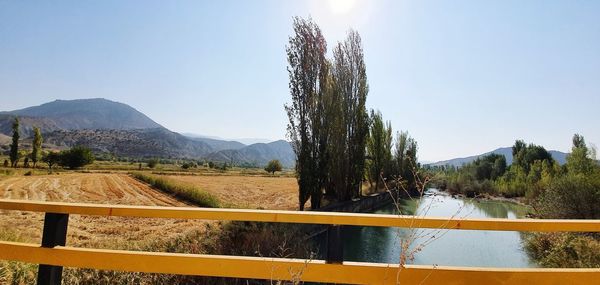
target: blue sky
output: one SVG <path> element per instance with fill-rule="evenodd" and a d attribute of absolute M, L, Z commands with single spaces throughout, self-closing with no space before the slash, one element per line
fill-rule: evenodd
<path fill-rule="evenodd" d="M 275 139 L 284 138 L 287 119 L 283 107 L 289 98 L 285 51 L 293 16 L 311 17 L 321 26 L 330 48 L 343 38 L 350 27 L 362 35 L 370 89 L 367 107 L 381 110 L 396 130 L 408 130 L 419 143 L 420 159 L 433 161 L 476 154 L 512 144 L 516 138 L 564 151 L 569 150 L 572 134 L 582 133 L 588 142 L 600 144 L 600 1 L 349 1 L 160 1 L 0 1 L 0 110 L 17 109 L 54 100 L 101 97 L 129 104 L 171 130 L 231 138 L 249 137 Z"/>

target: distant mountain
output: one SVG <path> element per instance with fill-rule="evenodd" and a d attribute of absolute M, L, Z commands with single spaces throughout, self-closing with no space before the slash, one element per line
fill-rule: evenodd
<path fill-rule="evenodd" d="M 269 143 L 274 141 L 272 140 L 260 138 L 225 138 L 214 136 L 210 136 L 201 134 L 189 133 L 181 133 L 181 134 L 191 138 L 198 139 L 196 138 L 206 139 L 210 139 L 222 141 L 232 141 L 242 143 L 242 144 L 247 146 L 248 145 L 259 143 Z"/>
<path fill-rule="evenodd" d="M 512 154 L 512 147 L 503 147 L 505 148 L 500 148 L 483 154 L 466 157 L 462 158 L 458 158 L 442 161 L 436 162 L 427 165 L 434 166 L 439 166 L 450 165 L 458 167 L 464 166 L 462 165 L 469 163 L 482 156 L 488 155 L 493 153 L 495 154 L 504 155 L 506 159 L 508 165 L 512 164 L 513 159 Z M 566 163 L 566 158 L 567 154 L 559 151 L 551 150 L 548 151 L 557 162 L 562 165 Z"/>
<path fill-rule="evenodd" d="M 230 141 L 210 138 L 194 137 L 185 136 L 194 141 L 202 142 L 208 144 L 214 151 L 229 150 L 227 149 L 235 150 L 240 149 L 246 147 L 246 145 L 236 141 Z"/>
<path fill-rule="evenodd" d="M 35 126 L 40 127 L 43 131 L 54 130 L 58 130 L 62 129 L 54 120 L 46 118 L 38 117 L 30 117 L 18 116 L 20 122 L 19 127 L 20 133 L 22 138 L 26 138 L 33 135 L 33 127 Z M 12 136 L 12 126 L 16 115 L 4 113 L 0 113 L 0 133 L 2 134 Z"/>
<path fill-rule="evenodd" d="M 184 132 L 181 133 L 181 134 L 187 137 L 194 138 L 205 138 L 219 140 L 226 140 L 220 137 L 215 136 L 211 136 L 199 134 Z"/>
<path fill-rule="evenodd" d="M 125 104 L 103 99 L 81 99 L 77 100 L 58 100 L 38 106 L 12 111 L 0 112 L 0 144 L 5 150 L 10 141 L 14 117 L 18 116 L 20 120 L 21 139 L 31 140 L 33 125 L 41 128 L 45 145 L 59 149 L 81 145 L 89 147 L 95 154 L 109 154 L 123 157 L 140 158 L 149 157 L 205 159 L 223 162 L 232 162 L 238 165 L 248 165 L 263 166 L 272 159 L 279 159 L 285 167 L 293 167 L 296 158 L 288 142 L 284 141 L 246 145 L 237 141 L 219 139 L 212 137 L 189 134 L 185 136 L 162 127 L 144 114 Z"/>
<path fill-rule="evenodd" d="M 38 126 L 45 132 L 49 132 L 57 130 L 75 130 L 90 129 L 125 130 L 163 128 L 163 127 L 142 113 L 126 104 L 99 98 L 97 99 L 57 100 L 37 106 L 11 111 L 0 112 L 0 133 L 11 134 L 12 124 L 15 116 L 19 117 L 21 121 L 21 131 L 24 137 L 32 135 L 32 126 Z"/>
<path fill-rule="evenodd" d="M 260 143 L 269 143 L 273 142 L 273 140 L 258 138 L 236 138 L 232 140 L 234 140 L 242 143 L 246 145 L 248 145 Z"/>
<path fill-rule="evenodd" d="M 553 159 L 557 161 L 560 165 L 564 165 L 566 162 L 566 158 L 568 155 L 568 153 L 561 152 L 559 151 L 551 150 L 548 152 L 552 155 Z M 512 160 L 511 161 L 512 163 Z"/>
<path fill-rule="evenodd" d="M 289 142 L 281 140 L 269 143 L 258 143 L 236 150 L 224 150 L 209 154 L 206 158 L 213 161 L 226 162 L 232 162 L 236 164 L 247 164 L 259 166 L 266 165 L 271 159 L 278 159 L 284 167 L 290 168 L 294 166 L 295 162 L 295 154 Z"/>

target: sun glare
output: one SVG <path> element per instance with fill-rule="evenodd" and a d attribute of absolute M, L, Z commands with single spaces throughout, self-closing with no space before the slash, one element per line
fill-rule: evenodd
<path fill-rule="evenodd" d="M 329 0 L 330 7 L 332 12 L 335 14 L 344 14 L 349 12 L 354 6 L 356 2 L 356 0 Z"/>

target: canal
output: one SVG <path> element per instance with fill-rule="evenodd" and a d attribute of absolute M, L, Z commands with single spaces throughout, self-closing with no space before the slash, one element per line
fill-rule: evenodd
<path fill-rule="evenodd" d="M 424 244 L 427 244 L 412 255 L 407 264 L 451 266 L 502 267 L 536 267 L 535 263 L 531 260 L 523 249 L 523 238 L 521 233 L 517 232 L 454 230 L 439 230 L 386 228 L 376 227 L 346 227 L 343 232 L 344 260 L 349 261 L 375 262 L 382 263 L 399 263 L 401 251 L 400 241 L 411 236 L 416 236 L 411 243 L 410 252 Z M 375 212 L 382 214 L 398 214 L 398 209 L 404 214 L 413 215 L 416 210 L 417 215 L 463 218 L 493 218 L 516 219 L 525 217 L 527 207 L 510 202 L 457 198 L 431 188 L 420 202 L 412 200 L 401 200 L 398 206 L 390 205 Z"/>

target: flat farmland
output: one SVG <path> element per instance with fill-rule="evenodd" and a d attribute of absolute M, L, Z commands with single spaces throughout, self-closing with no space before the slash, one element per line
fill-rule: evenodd
<path fill-rule="evenodd" d="M 11 199 L 112 204 L 159 206 L 190 206 L 170 196 L 157 191 L 125 174 L 85 173 L 65 173 L 58 175 L 20 176 L 9 176 L 0 181 L 0 197 L 4 199 Z M 194 220 L 151 219 L 116 217 L 102 217 L 71 215 L 69 221 L 67 244 L 85 247 L 112 248 L 136 248 L 136 245 L 159 239 L 169 239 L 191 230 L 202 230 L 206 225 L 206 221 Z M 0 228 L 3 235 L 17 235 L 8 238 L 30 242 L 40 242 L 43 223 L 43 214 L 37 213 L 0 210 Z"/>
<path fill-rule="evenodd" d="M 167 178 L 183 183 L 195 186 L 215 196 L 225 204 L 233 207 L 263 209 L 290 210 L 298 210 L 298 186 L 296 178 L 290 177 L 245 176 L 223 175 L 169 175 Z M 306 207 L 310 207 L 309 202 Z"/>

